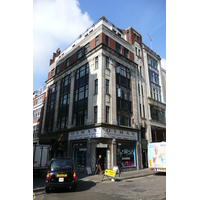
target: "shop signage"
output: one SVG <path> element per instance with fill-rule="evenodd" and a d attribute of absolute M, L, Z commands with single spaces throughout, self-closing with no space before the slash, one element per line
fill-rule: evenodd
<path fill-rule="evenodd" d="M 87 173 L 88 175 L 92 174 L 91 169 L 91 167 L 86 167 Z"/>
<path fill-rule="evenodd" d="M 113 170 L 106 169 L 104 175 L 115 178 L 116 172 L 117 171 Z"/>
<path fill-rule="evenodd" d="M 133 140 L 137 141 L 137 132 L 127 131 L 118 129 L 114 129 L 98 127 L 98 128 L 89 129 L 72 132 L 69 133 L 69 140 L 74 140 L 90 138 L 98 138 L 102 137 L 105 138 L 122 139 Z"/>
<path fill-rule="evenodd" d="M 100 148 L 107 148 L 108 146 L 108 144 L 104 144 L 100 143 L 95 145 L 97 146 L 95 147 Z"/>

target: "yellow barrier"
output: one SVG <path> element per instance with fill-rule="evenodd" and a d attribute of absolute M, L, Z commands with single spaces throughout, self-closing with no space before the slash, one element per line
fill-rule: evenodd
<path fill-rule="evenodd" d="M 107 176 L 109 176 L 115 178 L 116 172 L 117 171 L 113 170 L 106 169 L 104 174 Z"/>

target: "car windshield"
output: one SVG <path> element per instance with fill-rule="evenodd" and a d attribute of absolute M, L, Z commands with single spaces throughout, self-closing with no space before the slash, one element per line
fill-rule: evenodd
<path fill-rule="evenodd" d="M 71 160 L 64 159 L 66 160 L 62 159 L 57 159 L 59 160 L 53 160 L 51 163 L 50 167 L 53 172 L 53 170 L 62 169 L 73 169 L 73 161 Z"/>

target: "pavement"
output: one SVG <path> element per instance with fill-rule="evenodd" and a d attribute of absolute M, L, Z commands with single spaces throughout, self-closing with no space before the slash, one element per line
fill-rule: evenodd
<path fill-rule="evenodd" d="M 99 183 L 103 181 L 121 181 L 122 180 L 136 178 L 152 175 L 154 175 L 158 172 L 150 171 L 149 167 L 144 169 L 122 172 L 119 177 L 119 175 L 117 172 L 116 177 L 117 178 L 113 179 L 110 177 L 108 177 L 104 176 L 103 180 L 102 179 L 103 176 L 101 174 L 93 175 L 88 175 L 85 173 L 81 172 L 77 172 L 77 176 L 78 180 L 87 181 L 91 181 L 97 183 Z M 45 180 L 45 173 L 39 176 L 34 176 L 33 179 L 33 192 L 36 192 L 44 190 Z"/>

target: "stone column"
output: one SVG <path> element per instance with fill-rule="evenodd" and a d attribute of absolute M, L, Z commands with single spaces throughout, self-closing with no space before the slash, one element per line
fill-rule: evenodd
<path fill-rule="evenodd" d="M 91 167 L 91 152 L 90 154 L 91 150 L 90 145 L 91 141 L 89 137 L 87 140 L 87 156 L 86 154 L 87 158 L 87 161 L 86 166 Z"/>
<path fill-rule="evenodd" d="M 112 140 L 113 146 L 113 153 L 112 151 L 113 157 L 113 162 L 112 169 L 113 167 L 113 166 L 117 166 L 117 159 L 116 150 L 117 152 L 116 147 L 116 140 L 114 139 Z"/>
<path fill-rule="evenodd" d="M 116 88 L 116 61 L 112 59 L 109 60 L 111 60 L 109 66 L 111 73 L 110 79 L 111 77 L 110 84 L 111 84 L 110 87 L 110 92 L 111 96 L 110 103 L 110 114 L 111 118 L 110 123 L 116 125 L 117 125 L 117 106 L 116 91 L 117 93 Z"/>

